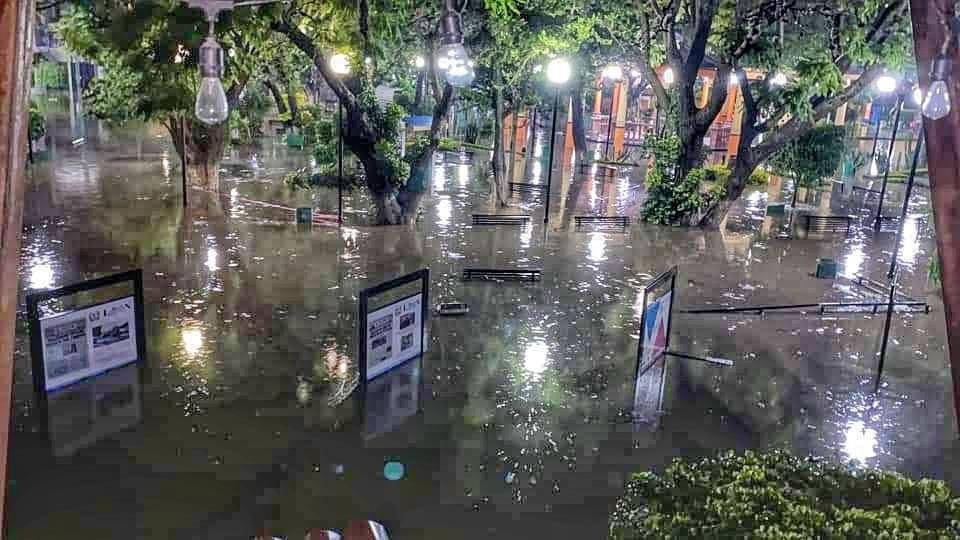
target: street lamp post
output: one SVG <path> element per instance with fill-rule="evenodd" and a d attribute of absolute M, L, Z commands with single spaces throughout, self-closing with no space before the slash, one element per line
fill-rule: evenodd
<path fill-rule="evenodd" d="M 602 73 L 604 80 L 612 81 L 611 90 L 611 95 L 610 110 L 608 118 L 608 126 L 606 140 L 605 138 L 604 157 L 608 157 L 608 153 L 610 149 L 611 137 L 613 125 L 615 121 L 615 116 L 618 98 L 616 87 L 623 75 L 622 68 L 617 65 L 610 65 L 605 68 Z"/>
<path fill-rule="evenodd" d="M 882 124 L 882 113 L 877 115 L 877 126 L 874 133 L 872 144 L 870 167 L 869 174 L 872 176 L 879 174 L 879 170 L 876 159 L 877 147 Z M 877 90 L 883 94 L 889 94 L 897 90 L 898 83 L 896 79 L 889 75 L 882 75 L 875 81 L 874 85 Z"/>
<path fill-rule="evenodd" d="M 874 222 L 874 230 L 879 231 L 883 217 L 882 214 L 888 179 L 894 149 L 898 132 L 902 110 L 904 103 L 904 95 L 902 91 L 898 95 L 893 129 L 889 146 L 887 156 L 878 204 Z"/>
<path fill-rule="evenodd" d="M 552 182 L 553 161 L 556 131 L 557 115 L 559 107 L 560 87 L 569 80 L 571 73 L 571 65 L 565 58 L 556 58 L 551 61 L 547 68 L 547 78 L 552 84 L 556 85 L 554 105 L 553 109 L 550 136 L 550 142 L 548 154 L 547 179 L 545 204 L 544 225 L 549 222 L 550 201 Z"/>
<path fill-rule="evenodd" d="M 338 96 L 338 143 L 337 148 L 338 170 L 338 225 L 342 226 L 343 222 L 343 148 L 344 144 L 343 131 L 343 106 Z M 332 56 L 330 60 L 330 67 L 333 72 L 341 77 L 350 73 L 350 65 L 348 57 L 340 52 Z"/>

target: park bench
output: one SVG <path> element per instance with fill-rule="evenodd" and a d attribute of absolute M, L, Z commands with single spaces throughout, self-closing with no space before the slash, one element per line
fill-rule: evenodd
<path fill-rule="evenodd" d="M 541 277 L 541 269 L 503 269 L 481 268 L 467 268 L 463 270 L 462 279 L 465 281 L 516 281 L 533 282 L 540 281 Z"/>

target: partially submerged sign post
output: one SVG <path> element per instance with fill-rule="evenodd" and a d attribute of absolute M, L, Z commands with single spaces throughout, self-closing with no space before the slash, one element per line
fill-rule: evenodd
<path fill-rule="evenodd" d="M 39 403 L 45 403 L 48 393 L 128 364 L 146 360 L 146 349 L 143 304 L 142 270 L 131 271 L 95 279 L 53 290 L 29 294 L 26 298 L 33 367 L 34 387 Z M 45 308 L 41 314 L 41 304 L 110 287 L 129 282 L 131 291 L 99 301 L 66 309 L 54 307 Z"/>
<path fill-rule="evenodd" d="M 359 328 L 358 353 L 361 388 L 365 388 L 367 382 L 388 371 L 422 354 L 425 348 L 425 325 L 428 315 L 429 289 L 429 269 L 423 269 L 361 291 L 359 298 Z M 371 299 L 385 296 L 399 297 L 371 310 Z M 419 289 L 406 295 L 402 292 L 407 285 L 419 283 Z"/>

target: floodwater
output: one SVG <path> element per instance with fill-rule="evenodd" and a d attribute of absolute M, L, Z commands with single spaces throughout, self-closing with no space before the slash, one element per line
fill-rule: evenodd
<path fill-rule="evenodd" d="M 234 150 L 224 166 L 221 196 L 195 192 L 189 213 L 181 207 L 178 164 L 161 130 L 142 128 L 113 132 L 88 120 L 83 144 L 72 145 L 76 134 L 60 124 L 51 154 L 30 169 L 21 262 L 22 294 L 134 268 L 144 269 L 148 358 L 141 378 L 134 367 L 56 394 L 46 413 L 35 407 L 24 309 L 20 309 L 6 525 L 10 538 L 247 538 L 264 526 L 278 536 L 298 539 L 309 527 L 343 528 L 351 519 L 377 519 L 398 539 L 543 538 L 602 538 L 614 500 L 631 471 L 662 469 L 673 457 L 709 455 L 720 450 L 781 447 L 838 461 L 960 482 L 942 304 L 926 273 L 933 248 L 927 191 L 919 188 L 909 210 L 900 257 L 904 294 L 931 303 L 931 313 L 896 313 L 880 391 L 873 391 L 883 314 L 674 314 L 671 350 L 734 360 L 733 367 L 668 357 L 635 382 L 642 286 L 677 264 L 676 309 L 849 301 L 881 301 L 882 296 L 852 283 L 857 274 L 884 281 L 895 234 L 868 227 L 878 197 L 849 189 L 818 194 L 810 208 L 857 216 L 850 234 L 808 235 L 764 214 L 768 202 L 790 197 L 778 183 L 746 193 L 724 234 L 633 223 L 626 231 L 576 230 L 572 215 L 637 215 L 642 172 L 572 174 L 567 166 L 555 173 L 550 223 L 544 226 L 541 194 L 518 193 L 507 212 L 533 215 L 532 227 L 472 226 L 470 214 L 492 212 L 485 183 L 470 165 L 438 165 L 420 222 L 413 228 L 364 226 L 367 205 L 359 194 L 347 196 L 347 226 L 298 228 L 283 207 L 306 204 L 310 195 L 287 193 L 279 178 L 308 159 L 269 140 L 258 148 Z M 362 399 L 355 365 L 357 301 L 361 289 L 422 268 L 431 269 L 431 302 L 464 301 L 472 310 L 465 318 L 431 318 L 425 357 L 371 382 Z M 531 284 L 463 282 L 459 277 L 465 267 L 540 268 L 543 280 Z M 837 280 L 813 278 L 818 256 L 839 261 Z M 530 160 L 517 177 L 543 184 L 546 165 Z M 336 193 L 327 191 L 312 201 L 320 212 L 336 211 Z M 893 185 L 885 214 L 898 215 L 903 185 Z M 385 478 L 386 463 L 403 463 L 402 479 Z"/>

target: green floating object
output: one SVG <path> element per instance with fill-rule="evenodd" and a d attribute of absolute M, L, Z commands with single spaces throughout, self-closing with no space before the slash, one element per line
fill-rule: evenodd
<path fill-rule="evenodd" d="M 785 211 L 785 203 L 770 203 L 767 208 L 767 215 L 784 215 Z"/>
<path fill-rule="evenodd" d="M 296 209 L 296 224 L 312 224 L 313 218 L 313 208 L 309 207 L 301 207 Z"/>
<path fill-rule="evenodd" d="M 837 277 L 838 265 L 835 260 L 827 258 L 819 258 L 817 261 L 817 267 L 815 277 L 823 279 L 833 279 Z"/>
<path fill-rule="evenodd" d="M 405 466 L 399 462 L 390 461 L 385 463 L 383 471 L 384 477 L 388 480 L 393 481 L 397 481 L 403 478 L 405 474 Z"/>

